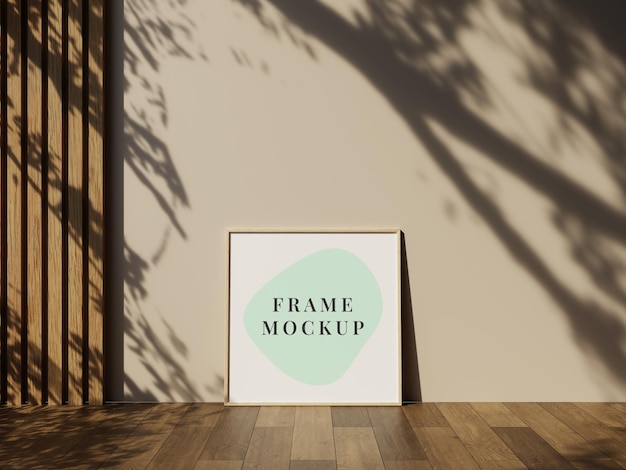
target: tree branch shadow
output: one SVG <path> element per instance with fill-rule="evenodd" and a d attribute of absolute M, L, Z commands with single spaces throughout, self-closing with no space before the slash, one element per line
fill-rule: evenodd
<path fill-rule="evenodd" d="M 462 95 L 469 96 L 484 107 L 489 106 L 486 80 L 460 46 L 460 29 L 469 22 L 470 13 L 482 6 L 475 0 L 451 1 L 367 2 L 367 14 L 355 13 L 356 25 L 347 21 L 326 4 L 316 0 L 293 2 L 286 0 L 267 0 L 291 22 L 339 54 L 365 77 L 396 110 L 427 150 L 435 163 L 461 193 L 470 207 L 478 213 L 510 255 L 557 303 L 583 350 L 604 365 L 615 379 L 626 384 L 626 352 L 623 347 L 626 340 L 626 326 L 619 313 L 577 294 L 562 275 L 551 268 L 531 243 L 509 221 L 497 203 L 469 177 L 459 159 L 435 133 L 430 123 L 436 124 L 548 199 L 554 207 L 554 225 L 572 247 L 573 258 L 595 283 L 614 300 L 622 311 L 626 308 L 625 266 L 614 256 L 611 245 L 626 249 L 626 212 L 623 206 L 610 205 L 588 189 L 543 161 L 540 157 L 496 129 L 463 102 Z M 560 14 L 569 19 L 570 7 L 564 1 L 546 7 L 535 2 L 518 2 L 514 5 L 502 4 L 514 21 L 529 28 L 533 25 L 549 30 L 548 39 L 536 41 L 557 63 L 550 81 L 540 80 L 534 62 L 525 54 L 517 58 L 523 62 L 530 77 L 529 85 L 550 97 L 568 119 L 574 120 L 596 138 L 614 172 L 609 172 L 618 187 L 623 188 L 626 181 L 623 162 L 623 122 L 612 126 L 605 121 L 611 117 L 611 109 L 593 106 L 594 96 L 586 96 L 588 107 L 582 108 L 555 90 L 565 80 L 578 81 L 574 71 L 587 66 L 576 51 L 582 47 L 575 37 L 580 31 L 568 26 Z M 446 47 L 451 48 L 460 56 L 450 64 L 436 69 L 430 62 Z M 604 4 L 602 12 L 593 16 L 599 30 L 602 23 L 600 16 L 615 17 L 624 9 L 621 4 Z M 250 12 L 262 22 L 266 21 L 263 8 L 257 4 Z M 607 36 L 609 47 L 623 50 L 623 46 Z M 615 91 L 622 102 L 624 88 Z M 611 243 L 596 243 L 600 238 Z M 583 230 L 571 230 L 578 225 Z"/>
<path fill-rule="evenodd" d="M 123 359 L 117 357 L 116 387 L 115 395 L 124 394 L 124 401 L 156 401 L 158 396 L 170 401 L 202 402 L 203 393 L 185 368 L 187 348 L 174 327 L 161 318 L 159 322 L 155 317 L 154 307 L 147 306 L 150 294 L 147 284 L 151 274 L 167 251 L 169 243 L 176 236 L 183 240 L 187 240 L 187 233 L 179 217 L 179 211 L 191 209 L 189 198 L 163 135 L 168 125 L 168 106 L 158 75 L 163 61 L 175 57 L 191 61 L 208 61 L 207 57 L 194 43 L 197 25 L 186 13 L 186 0 L 168 2 L 129 0 L 124 3 L 123 15 L 119 6 L 117 18 L 124 26 L 125 43 L 117 67 L 118 73 L 123 73 L 123 89 L 117 90 L 120 96 L 112 98 L 119 103 L 114 117 L 118 135 L 123 141 L 123 163 L 134 175 L 160 209 L 168 222 L 161 229 L 159 245 L 153 253 L 147 253 L 144 247 L 133 246 L 123 233 L 123 197 L 117 197 L 118 212 L 114 251 L 124 254 L 117 272 L 122 273 L 124 281 L 112 295 L 124 297 L 113 301 L 119 308 L 114 314 L 118 317 L 110 327 L 125 332 L 111 346 L 117 349 L 125 347 L 131 352 L 150 378 L 150 386 L 140 386 L 137 380 L 123 371 Z M 215 385 L 209 385 L 210 393 L 221 394 L 223 377 L 215 377 Z M 114 80 L 122 81 L 121 75 L 117 75 Z M 117 176 L 124 173 L 122 169 L 116 171 Z M 120 392 L 121 382 L 125 390 Z"/>

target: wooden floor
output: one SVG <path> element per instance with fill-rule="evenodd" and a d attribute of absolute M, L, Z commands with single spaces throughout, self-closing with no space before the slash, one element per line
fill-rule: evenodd
<path fill-rule="evenodd" d="M 626 404 L 518 403 L 431 403 L 389 407 L 243 407 L 225 408 L 219 404 L 108 405 L 104 407 L 0 407 L 0 465 L 1 469 L 104 468 L 227 469 L 253 468 L 306 470 L 315 469 L 475 469 L 626 469 Z"/>

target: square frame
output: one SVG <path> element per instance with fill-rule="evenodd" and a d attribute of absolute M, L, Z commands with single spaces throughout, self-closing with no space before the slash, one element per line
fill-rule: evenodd
<path fill-rule="evenodd" d="M 400 229 L 381 230 L 229 230 L 228 235 L 228 302 L 225 390 L 225 405 L 402 405 L 401 366 Z"/>

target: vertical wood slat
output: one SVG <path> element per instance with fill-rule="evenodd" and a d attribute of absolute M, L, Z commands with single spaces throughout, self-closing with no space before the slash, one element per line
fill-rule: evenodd
<path fill-rule="evenodd" d="M 62 226 L 63 216 L 63 111 L 62 107 L 63 39 L 63 9 L 61 0 L 48 0 L 48 34 L 47 43 L 48 65 L 48 142 L 48 187 L 48 217 L 47 249 L 48 267 L 47 275 L 48 341 L 48 386 L 47 395 L 49 404 L 59 405 L 63 403 L 63 349 L 62 345 L 63 337 L 63 230 Z"/>
<path fill-rule="evenodd" d="M 28 400 L 30 404 L 42 404 L 42 391 L 42 315 L 42 283 L 43 279 L 42 270 L 43 253 L 42 248 L 42 199 L 43 185 L 42 170 L 43 166 L 42 147 L 42 0 L 28 0 L 27 73 L 27 117 L 28 121 L 27 150 L 28 182 L 27 187 L 27 288 L 28 384 Z"/>
<path fill-rule="evenodd" d="M 23 256 L 22 237 L 22 175 L 23 159 L 21 141 L 22 103 L 22 52 L 21 31 L 22 9 L 20 0 L 7 0 L 7 157 L 7 294 L 7 400 L 8 404 L 22 404 L 22 317 L 23 313 L 22 290 Z"/>
<path fill-rule="evenodd" d="M 89 0 L 89 58 L 88 62 L 89 74 L 88 86 L 89 96 L 88 114 L 89 118 L 88 146 L 89 154 L 89 179 L 88 186 L 89 218 L 87 222 L 89 227 L 89 244 L 90 248 L 88 317 L 89 327 L 88 333 L 89 373 L 89 403 L 98 405 L 103 403 L 103 301 L 103 257 L 104 253 L 103 210 L 103 143 L 104 125 L 103 116 L 104 112 L 102 99 L 104 84 L 104 73 L 103 69 L 104 57 L 104 0 Z"/>
<path fill-rule="evenodd" d="M 5 143 L 6 135 L 6 50 L 5 46 L 6 42 L 6 24 L 5 20 L 6 16 L 6 2 L 0 0 L 0 404 L 6 400 L 6 325 L 7 320 L 6 297 L 6 248 L 5 244 L 6 238 L 6 147 Z"/>
<path fill-rule="evenodd" d="M 2 161 L 0 168 L 0 213 L 3 217 L 0 238 L 0 303 L 3 309 L 1 342 L 2 400 L 9 404 L 42 403 L 46 398 L 50 404 L 82 404 L 87 397 L 91 405 L 104 402 L 103 389 L 103 170 L 104 0 L 1 0 L 0 13 L 2 56 L 0 63 L 0 80 L 3 86 L 0 118 Z"/>
<path fill-rule="evenodd" d="M 82 404 L 83 400 L 82 388 L 83 360 L 83 307 L 85 299 L 83 297 L 83 259 L 82 250 L 88 248 L 83 240 L 83 100 L 83 39 L 82 35 L 83 23 L 83 0 L 70 0 L 68 10 L 67 66 L 68 70 L 68 149 L 68 228 L 70 232 L 68 239 L 68 401 L 70 405 Z"/>

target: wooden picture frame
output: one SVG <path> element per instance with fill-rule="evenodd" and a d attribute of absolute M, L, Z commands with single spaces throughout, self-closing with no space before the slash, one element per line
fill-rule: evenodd
<path fill-rule="evenodd" d="M 229 247 L 227 340 L 225 386 L 225 405 L 317 405 L 401 405 L 400 230 L 308 231 L 230 230 L 228 234 Z"/>

